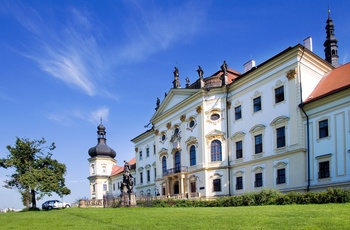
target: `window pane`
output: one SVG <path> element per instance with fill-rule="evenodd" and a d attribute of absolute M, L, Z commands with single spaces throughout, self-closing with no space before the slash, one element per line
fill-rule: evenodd
<path fill-rule="evenodd" d="M 190 151 L 190 166 L 196 165 L 196 153 L 195 146 L 191 146 Z"/>
<path fill-rule="evenodd" d="M 282 86 L 280 87 L 275 89 L 275 103 L 277 103 L 283 101 L 284 101 L 284 87 Z"/>
<path fill-rule="evenodd" d="M 261 134 L 256 136 L 255 137 L 255 154 L 261 153 L 262 151 L 262 136 Z"/>
<path fill-rule="evenodd" d="M 236 108 L 235 106 L 235 120 L 237 120 L 241 118 L 242 116 L 241 110 L 241 106 L 237 106 Z"/>
<path fill-rule="evenodd" d="M 255 112 L 262 110 L 261 109 L 261 97 L 256 97 L 258 98 L 253 99 L 254 111 Z"/>
<path fill-rule="evenodd" d="M 322 120 L 324 121 L 320 121 L 319 124 L 319 138 L 329 137 L 328 136 L 328 120 Z"/>
<path fill-rule="evenodd" d="M 277 179 L 276 183 L 279 184 L 281 184 L 286 182 L 285 170 L 284 168 L 282 169 L 278 169 L 277 172 Z"/>
<path fill-rule="evenodd" d="M 263 186 L 262 173 L 259 173 L 255 174 L 255 187 L 262 187 Z"/>
<path fill-rule="evenodd" d="M 285 145 L 285 127 L 280 127 L 282 128 L 279 128 L 275 131 L 277 131 L 276 136 L 277 134 L 277 148 L 284 147 Z"/>
<path fill-rule="evenodd" d="M 213 190 L 214 192 L 219 191 L 221 191 L 221 179 L 214 179 L 213 182 Z"/>
<path fill-rule="evenodd" d="M 236 190 L 240 190 L 243 189 L 243 178 L 241 177 L 236 177 Z"/>
<path fill-rule="evenodd" d="M 236 141 L 236 159 L 239 159 L 243 157 L 243 156 L 242 141 L 238 141 L 237 143 Z"/>
<path fill-rule="evenodd" d="M 319 165 L 319 178 L 326 178 L 330 177 L 329 161 L 324 161 L 326 162 L 320 162 Z"/>
<path fill-rule="evenodd" d="M 213 142 L 212 140 L 211 147 L 211 160 L 212 162 L 216 161 L 220 161 L 222 160 L 221 143 L 219 140 L 214 140 Z"/>

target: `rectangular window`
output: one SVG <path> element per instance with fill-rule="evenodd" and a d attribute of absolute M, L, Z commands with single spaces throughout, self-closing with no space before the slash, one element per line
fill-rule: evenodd
<path fill-rule="evenodd" d="M 281 169 L 278 169 L 277 172 L 276 184 L 281 184 L 286 183 L 286 179 L 285 168 Z"/>
<path fill-rule="evenodd" d="M 263 149 L 262 140 L 262 134 L 255 136 L 255 154 L 263 153 L 262 152 L 262 147 Z"/>
<path fill-rule="evenodd" d="M 285 127 L 280 127 L 282 128 L 278 128 L 276 129 L 277 143 L 277 148 L 284 147 L 285 145 Z"/>
<path fill-rule="evenodd" d="M 326 162 L 320 162 L 319 165 L 319 176 L 320 180 L 322 178 L 326 178 L 330 177 L 330 174 L 329 161 L 324 161 Z"/>
<path fill-rule="evenodd" d="M 263 186 L 263 182 L 262 173 L 258 173 L 256 174 L 255 175 L 255 184 L 254 182 L 255 187 L 261 187 Z"/>
<path fill-rule="evenodd" d="M 319 122 L 319 138 L 329 137 L 328 136 L 328 120 L 326 119 L 327 120 L 323 120 Z"/>
<path fill-rule="evenodd" d="M 140 151 L 139 154 L 139 159 L 142 160 L 142 151 Z"/>
<path fill-rule="evenodd" d="M 103 184 L 103 191 L 107 191 L 107 184 Z"/>
<path fill-rule="evenodd" d="M 115 191 L 115 183 L 113 183 L 113 191 Z"/>
<path fill-rule="evenodd" d="M 150 182 L 150 170 L 147 170 L 147 182 Z"/>
<path fill-rule="evenodd" d="M 96 185 L 94 183 L 92 186 L 92 192 L 95 192 L 96 188 Z"/>
<path fill-rule="evenodd" d="M 236 159 L 239 159 L 243 157 L 243 156 L 242 141 L 238 141 L 237 143 L 236 141 Z"/>
<path fill-rule="evenodd" d="M 278 102 L 284 101 L 284 86 L 282 86 L 280 87 L 275 89 L 275 103 L 280 103 Z"/>
<path fill-rule="evenodd" d="M 213 182 L 213 191 L 216 192 L 220 192 L 221 190 L 221 179 L 214 179 Z"/>
<path fill-rule="evenodd" d="M 140 172 L 140 182 L 142 185 L 143 181 L 143 174 L 144 173 Z"/>
<path fill-rule="evenodd" d="M 236 190 L 240 190 L 243 189 L 243 179 L 241 175 L 240 177 L 236 177 Z"/>
<path fill-rule="evenodd" d="M 261 97 L 258 97 L 253 99 L 254 112 L 257 112 L 261 110 Z"/>
<path fill-rule="evenodd" d="M 156 145 L 153 145 L 153 154 L 156 154 Z"/>
<path fill-rule="evenodd" d="M 191 193 L 195 193 L 196 191 L 196 182 L 192 182 L 190 183 Z"/>
<path fill-rule="evenodd" d="M 236 108 L 235 106 L 235 120 L 241 119 L 242 117 L 242 115 L 241 106 L 237 106 Z"/>
<path fill-rule="evenodd" d="M 156 181 L 157 173 L 156 168 L 154 168 L 154 178 Z"/>
<path fill-rule="evenodd" d="M 149 157 L 149 148 L 146 148 L 146 157 Z"/>

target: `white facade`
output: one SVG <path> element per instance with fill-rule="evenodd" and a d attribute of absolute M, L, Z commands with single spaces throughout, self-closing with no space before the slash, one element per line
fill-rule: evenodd
<path fill-rule="evenodd" d="M 135 144 L 137 176 L 136 191 L 138 196 L 145 195 L 145 191 L 159 191 L 160 195 L 188 197 L 199 196 L 208 198 L 226 195 L 237 195 L 246 192 L 258 191 L 262 188 L 272 188 L 284 191 L 305 191 L 325 182 L 312 179 L 312 187 L 309 186 L 305 124 L 303 113 L 299 106 L 310 94 L 324 75 L 333 69 L 331 65 L 301 45 L 297 45 L 282 52 L 266 62 L 239 76 L 229 85 L 210 87 L 208 77 L 203 88 L 172 88 L 151 119 L 153 128 L 133 139 Z M 329 140 L 324 141 L 324 145 L 331 146 L 344 149 L 342 156 L 333 156 L 332 172 L 335 176 L 334 181 L 350 181 L 350 170 L 347 166 L 349 159 L 349 146 L 345 146 L 344 133 L 338 129 Z M 338 110 L 324 116 L 334 116 L 332 124 L 349 128 L 349 108 L 338 107 L 344 112 L 340 115 Z M 326 157 L 325 148 L 314 143 L 311 151 Z M 313 155 L 311 171 L 315 174 L 319 159 Z M 156 171 L 156 180 L 151 172 L 150 182 L 145 174 L 146 170 Z M 335 136 L 341 136 L 344 140 L 341 145 L 334 140 Z M 150 149 L 150 155 L 146 157 L 146 149 Z M 327 141 L 335 144 L 330 145 Z M 141 174 L 143 179 L 141 184 Z"/>

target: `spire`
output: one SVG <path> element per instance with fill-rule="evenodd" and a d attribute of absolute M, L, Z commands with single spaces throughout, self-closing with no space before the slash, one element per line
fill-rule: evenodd
<path fill-rule="evenodd" d="M 102 123 L 102 117 L 100 121 L 101 122 L 99 126 L 97 128 L 97 138 L 98 142 L 96 146 L 89 149 L 88 154 L 92 157 L 100 156 L 107 157 L 115 158 L 116 154 L 116 153 L 114 150 L 107 146 L 106 141 L 106 129 L 104 125 Z"/>
<path fill-rule="evenodd" d="M 335 67 L 337 67 L 339 66 L 338 59 L 338 44 L 337 46 L 338 41 L 335 37 L 334 30 L 334 26 L 333 21 L 330 15 L 330 9 L 328 9 L 328 18 L 326 22 L 326 28 L 325 26 L 327 37 L 326 35 L 326 40 L 324 43 L 325 50 L 324 48 L 325 56 L 325 60 Z"/>

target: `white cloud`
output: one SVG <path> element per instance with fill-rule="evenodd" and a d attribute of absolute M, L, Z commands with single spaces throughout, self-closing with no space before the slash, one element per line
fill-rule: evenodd
<path fill-rule="evenodd" d="M 50 75 L 61 80 L 69 86 L 81 90 L 86 94 L 92 96 L 99 94 L 103 96 L 113 97 L 108 90 L 96 90 L 103 88 L 104 82 L 104 75 L 108 66 L 107 62 L 103 62 L 104 53 L 103 49 L 101 49 L 96 41 L 95 31 L 100 37 L 100 33 L 94 29 L 93 22 L 82 12 L 77 9 L 70 8 L 68 12 L 70 17 L 65 21 L 61 19 L 62 23 L 56 23 L 54 30 L 46 18 L 42 18 L 39 12 L 27 5 L 13 3 L 13 4 L 8 3 L 7 8 L 17 20 L 31 35 L 31 39 L 27 39 L 33 44 L 24 44 L 27 50 L 21 53 L 25 56 L 36 62 L 41 69 Z"/>
<path fill-rule="evenodd" d="M 91 111 L 87 111 L 76 109 L 68 110 L 64 111 L 60 110 L 60 112 L 50 114 L 46 117 L 50 120 L 61 124 L 67 126 L 69 126 L 75 123 L 77 119 L 85 121 L 95 125 L 100 123 L 100 119 L 102 119 L 103 123 L 108 122 L 109 116 L 109 108 L 107 107 L 101 107 Z"/>
<path fill-rule="evenodd" d="M 189 1 L 182 5 L 177 3 L 175 8 L 170 7 L 166 4 L 169 8 L 161 8 L 151 5 L 147 0 L 143 5 L 138 1 L 133 1 L 133 5 L 128 2 L 132 8 L 132 12 L 128 15 L 132 15 L 127 23 L 125 23 L 125 32 L 128 37 L 128 43 L 123 46 L 120 53 L 120 59 L 135 60 L 141 60 L 156 52 L 164 50 L 177 43 L 189 40 L 201 30 L 205 19 L 205 7 L 198 7 L 198 2 L 194 1 Z"/>

